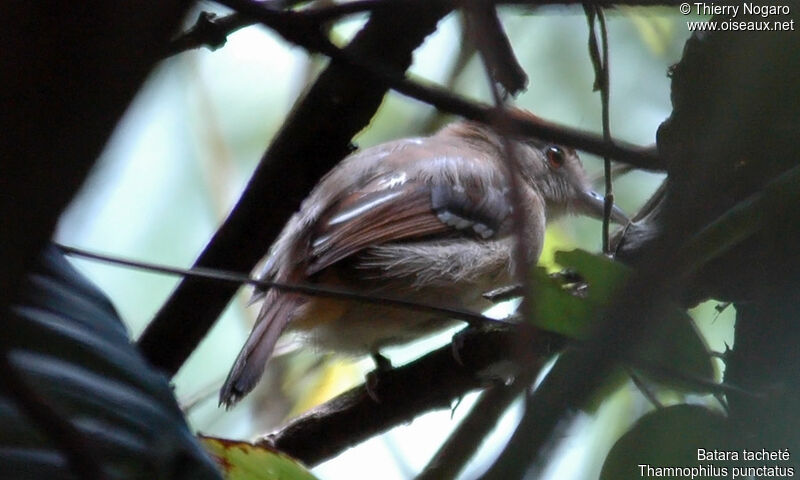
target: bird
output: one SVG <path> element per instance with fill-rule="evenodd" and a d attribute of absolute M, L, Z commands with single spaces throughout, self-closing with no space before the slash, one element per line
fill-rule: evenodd
<path fill-rule="evenodd" d="M 259 280 L 289 284 L 314 284 L 343 287 L 353 292 L 390 297 L 478 312 L 490 306 L 482 293 L 514 283 L 515 262 L 535 263 L 541 254 L 547 222 L 569 213 L 603 217 L 603 197 L 592 191 L 578 154 L 573 149 L 532 138 L 504 137 L 490 126 L 467 120 L 453 122 L 431 136 L 400 139 L 373 146 L 349 155 L 323 177 L 286 224 L 253 275 Z M 263 302 L 255 324 L 220 390 L 220 404 L 230 408 L 257 385 L 281 335 L 289 329 L 317 348 L 351 355 L 376 354 L 384 347 L 403 344 L 449 326 L 456 322 L 440 314 L 420 314 L 396 306 L 317 296 L 271 288 L 255 288 L 253 302 Z M 610 218 L 621 224 L 628 219 L 615 205 Z M 518 166 L 510 170 L 506 152 L 511 146 Z M 524 215 L 522 231 L 514 226 L 516 216 Z M 519 236 L 524 248 L 515 254 L 515 240 Z"/>

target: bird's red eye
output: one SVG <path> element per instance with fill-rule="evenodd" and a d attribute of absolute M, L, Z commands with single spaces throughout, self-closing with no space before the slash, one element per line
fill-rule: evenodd
<path fill-rule="evenodd" d="M 564 150 L 559 147 L 555 146 L 550 146 L 545 150 L 546 157 L 552 169 L 557 169 L 562 167 L 565 161 L 565 154 Z"/>

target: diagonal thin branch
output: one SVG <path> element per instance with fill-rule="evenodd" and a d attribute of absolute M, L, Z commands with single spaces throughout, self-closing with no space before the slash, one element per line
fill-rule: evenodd
<path fill-rule="evenodd" d="M 528 77 L 516 58 L 509 39 L 498 16 L 495 5 L 486 0 L 462 0 L 461 5 L 465 26 L 473 34 L 473 43 L 479 51 L 491 82 L 500 84 L 505 92 L 513 96 L 525 89 L 528 82 Z"/>
<path fill-rule="evenodd" d="M 234 13 L 223 17 L 219 17 L 212 13 L 203 11 L 199 13 L 195 24 L 169 43 L 166 48 L 163 56 L 168 57 L 184 51 L 199 48 L 205 46 L 212 50 L 216 50 L 225 44 L 229 35 L 240 29 L 254 24 L 254 21 L 238 13 Z"/>
<path fill-rule="evenodd" d="M 524 389 L 533 381 L 526 376 L 518 376 L 511 385 L 496 385 L 485 390 L 468 414 L 428 463 L 416 480 L 435 480 L 445 478 L 456 478 L 476 452 L 503 414 Z"/>
<path fill-rule="evenodd" d="M 291 284 L 255 279 L 245 274 L 215 269 L 197 268 L 188 269 L 168 266 L 148 262 L 138 261 L 98 253 L 60 244 L 55 245 L 65 254 L 143 270 L 163 274 L 179 276 L 183 278 L 199 279 L 239 285 L 246 284 L 267 289 L 271 288 L 321 297 L 337 298 L 372 304 L 389 305 L 413 311 L 427 312 L 447 315 L 452 318 L 462 320 L 474 326 L 509 323 L 503 320 L 491 318 L 471 311 L 419 302 L 398 298 L 360 293 L 352 290 L 307 284 Z"/>
<path fill-rule="evenodd" d="M 337 47 L 303 18 L 282 19 L 269 9 L 252 0 L 218 0 L 218 2 L 252 17 L 277 32 L 287 40 L 305 48 L 311 52 L 324 54 L 333 60 L 388 85 L 399 93 L 429 104 L 440 110 L 483 123 L 507 126 L 509 134 L 532 137 L 567 145 L 592 153 L 612 158 L 648 170 L 663 170 L 664 166 L 660 158 L 650 149 L 613 141 L 607 141 L 593 134 L 542 120 L 535 121 L 513 112 L 499 112 L 494 108 L 478 102 L 471 101 L 437 86 L 410 80 L 377 61 L 365 61 Z M 495 121 L 496 116 L 503 117 Z"/>
<path fill-rule="evenodd" d="M 201 12 L 195 24 L 170 42 L 163 55 L 170 56 L 188 50 L 205 46 L 214 50 L 224 45 L 228 35 L 244 27 L 251 26 L 259 22 L 255 19 L 236 13 L 219 18 L 210 12 Z M 272 7 L 273 12 L 291 15 L 302 14 L 306 19 L 320 24 L 336 20 L 349 15 L 374 12 L 383 8 L 397 8 L 398 4 L 421 2 L 431 3 L 435 2 L 453 8 L 458 4 L 457 0 L 352 0 L 347 2 L 298 10 L 283 10 Z M 611 0 L 590 2 L 594 5 L 605 7 L 612 7 L 616 5 L 645 6 L 661 6 L 678 5 L 683 2 L 675 0 Z M 529 6 L 548 5 L 564 5 L 584 3 L 579 0 L 489 0 L 488 4 L 496 6 L 503 5 Z"/>

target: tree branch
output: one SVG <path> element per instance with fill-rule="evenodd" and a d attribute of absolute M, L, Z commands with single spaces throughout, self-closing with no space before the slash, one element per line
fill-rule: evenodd
<path fill-rule="evenodd" d="M 222 47 L 227 41 L 227 36 L 240 29 L 254 24 L 254 21 L 240 14 L 235 13 L 222 17 L 218 17 L 214 14 L 205 11 L 200 13 L 194 25 L 179 36 L 171 41 L 165 50 L 164 57 L 168 57 L 184 51 L 199 48 L 205 46 L 212 50 Z"/>
<path fill-rule="evenodd" d="M 278 449 L 310 465 L 315 465 L 335 456 L 344 450 L 379 433 L 406 422 L 429 410 L 448 407 L 455 400 L 472 390 L 492 384 L 494 378 L 513 376 L 516 372 L 514 353 L 521 327 L 527 329 L 526 355 L 542 359 L 561 347 L 562 340 L 552 334 L 533 330 L 530 326 L 520 325 L 512 328 L 481 330 L 467 329 L 456 335 L 454 343 L 434 351 L 409 364 L 379 374 L 377 384 L 368 392 L 366 386 L 359 386 L 304 414 L 274 433 L 267 435 L 258 442 Z M 381 403 L 374 401 L 370 393 L 377 397 Z M 453 356 L 456 351 L 458 360 Z"/>
<path fill-rule="evenodd" d="M 287 40 L 305 48 L 310 52 L 324 54 L 334 62 L 349 67 L 362 76 L 369 76 L 378 82 L 388 85 L 397 92 L 433 106 L 442 111 L 487 124 L 506 126 L 509 134 L 532 137 L 565 145 L 630 164 L 642 169 L 659 171 L 664 170 L 665 166 L 659 156 L 651 149 L 614 141 L 607 141 L 598 135 L 559 125 L 541 119 L 533 120 L 527 115 L 521 115 L 514 112 L 504 112 L 479 102 L 470 101 L 441 87 L 410 80 L 393 69 L 379 56 L 372 58 L 356 55 L 337 47 L 324 36 L 315 23 L 301 17 L 281 17 L 272 10 L 250 0 L 218 0 L 218 2 L 254 18 L 275 31 Z"/>
<path fill-rule="evenodd" d="M 431 480 L 456 478 L 477 451 L 488 435 L 511 404 L 532 381 L 527 375 L 522 378 L 516 378 L 511 385 L 496 385 L 483 392 L 468 414 L 437 452 L 415 480 Z"/>

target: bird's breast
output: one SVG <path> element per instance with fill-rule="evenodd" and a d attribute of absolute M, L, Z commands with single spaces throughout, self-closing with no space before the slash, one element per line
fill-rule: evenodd
<path fill-rule="evenodd" d="M 328 270 L 320 278 L 320 283 L 340 287 L 377 297 L 397 298 L 427 304 L 479 312 L 492 305 L 481 296 L 488 291 L 511 283 L 511 256 L 510 239 L 496 241 L 454 240 L 450 241 L 389 244 L 369 248 L 357 255 L 352 261 Z M 325 298 L 311 298 L 300 310 L 290 324 L 291 329 L 302 334 L 308 341 L 322 349 L 357 354 L 375 351 L 382 347 L 406 343 L 458 323 L 439 314 L 422 312 L 385 304 Z"/>

